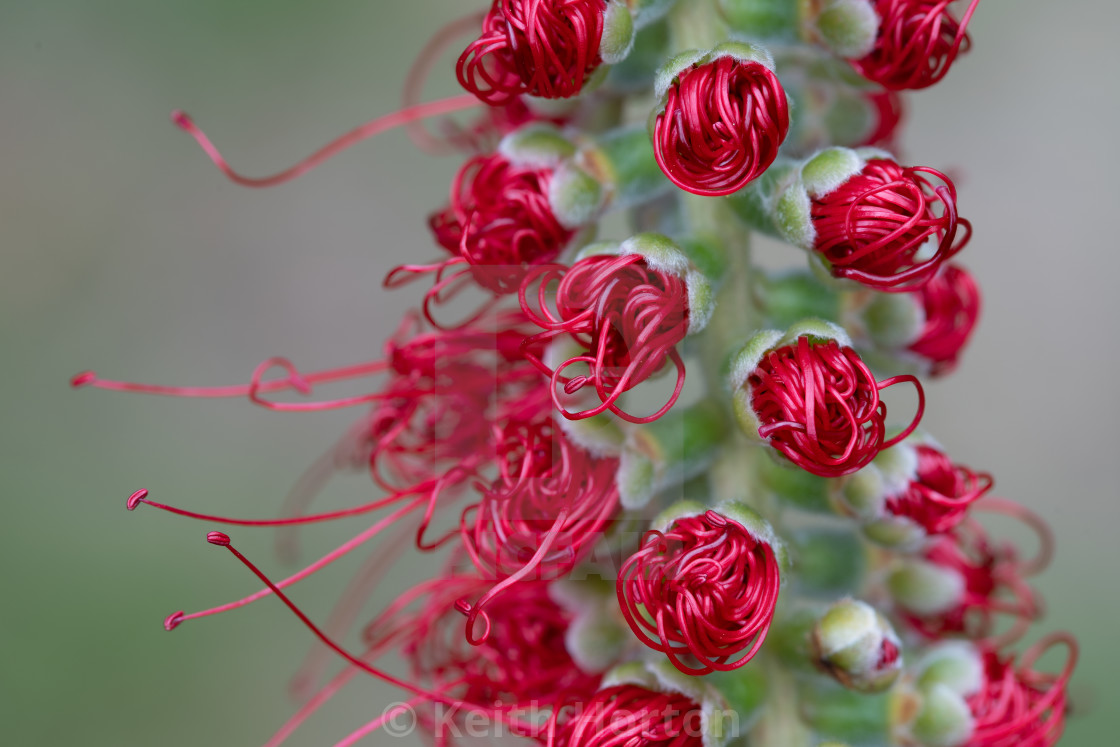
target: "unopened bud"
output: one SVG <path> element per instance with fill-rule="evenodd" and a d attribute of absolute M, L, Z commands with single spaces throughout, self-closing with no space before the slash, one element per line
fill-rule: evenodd
<path fill-rule="evenodd" d="M 522 127 L 505 136 L 499 144 L 498 152 L 513 165 L 529 168 L 553 168 L 576 153 L 576 148 L 561 132 L 556 126 L 547 123 L 537 122 Z"/>
<path fill-rule="evenodd" d="M 815 27 L 821 38 L 830 49 L 841 57 L 854 58 L 862 57 L 871 51 L 874 46 L 879 29 L 879 18 L 870 0 L 828 0 L 815 20 Z"/>
<path fill-rule="evenodd" d="M 635 29 L 634 19 L 630 10 L 622 0 L 613 0 L 607 4 L 604 14 L 602 35 L 600 41 L 599 53 L 604 63 L 609 64 L 616 64 L 628 56 L 634 45 Z"/>
<path fill-rule="evenodd" d="M 893 600 L 906 611 L 922 617 L 940 614 L 959 606 L 965 592 L 965 580 L 959 571 L 918 559 L 905 559 L 897 561 L 888 574 L 886 584 Z"/>
<path fill-rule="evenodd" d="M 890 686 L 898 677 L 902 664 L 900 642 L 889 622 L 871 606 L 861 601 L 846 599 L 834 604 L 815 625 L 810 638 L 814 655 L 821 667 L 847 688 L 863 692 L 881 692 Z"/>

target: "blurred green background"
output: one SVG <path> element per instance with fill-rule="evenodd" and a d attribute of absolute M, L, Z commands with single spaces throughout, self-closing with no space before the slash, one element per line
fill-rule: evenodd
<path fill-rule="evenodd" d="M 306 368 L 372 357 L 415 291 L 382 292 L 380 279 L 395 264 L 434 255 L 422 219 L 443 200 L 456 160 L 424 157 L 399 133 L 385 135 L 291 185 L 261 193 L 230 186 L 166 116 L 176 106 L 191 112 L 242 169 L 259 174 L 283 166 L 354 124 L 395 107 L 406 66 L 440 20 L 482 3 L 429 0 L 120 0 L 0 1 L 0 353 L 3 357 L 0 556 L 0 742 L 17 745 L 256 745 L 291 713 L 285 682 L 312 641 L 275 601 L 164 633 L 159 621 L 170 611 L 208 606 L 256 589 L 248 573 L 202 540 L 207 525 L 146 510 L 127 515 L 123 498 L 140 486 L 169 502 L 240 515 L 270 514 L 301 469 L 351 422 L 348 414 L 277 415 L 237 402 L 187 402 L 67 389 L 69 375 L 89 367 L 108 377 L 183 384 L 238 382 L 261 359 L 281 352 Z M 1120 6 L 1107 0 L 983 0 L 972 27 L 976 45 L 942 84 L 913 98 L 906 147 L 911 160 L 953 170 L 960 178 L 960 203 L 978 233 L 965 259 L 985 289 L 986 315 L 960 373 L 932 387 L 927 425 L 961 460 L 996 473 L 1000 493 L 1030 505 L 1051 519 L 1060 542 L 1056 564 L 1039 582 L 1051 610 L 1045 626 L 1076 631 L 1085 653 L 1073 686 L 1076 710 L 1063 745 L 1113 745 L 1118 721 L 1106 702 L 1120 667 L 1117 581 L 1117 322 L 1115 291 L 1120 262 L 1110 221 L 1116 195 Z M 291 745 L 329 745 L 397 699 L 388 688 L 361 681 L 296 735 Z M 297 599 L 322 620 L 359 557 L 298 588 Z M 279 575 L 269 532 L 231 531 L 241 548 Z M 306 532 L 308 558 L 358 530 L 351 524 Z M 351 504 L 370 493 L 361 478 L 333 483 L 324 505 Z M 398 568 L 372 601 L 375 607 L 423 571 L 413 566 Z M 429 95 L 453 91 L 448 65 Z M 405 743 L 376 735 L 368 743 Z"/>

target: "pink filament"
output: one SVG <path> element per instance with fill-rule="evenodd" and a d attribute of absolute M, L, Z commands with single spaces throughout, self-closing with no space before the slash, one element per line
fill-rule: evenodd
<path fill-rule="evenodd" d="M 685 368 L 675 346 L 686 336 L 689 322 L 688 291 L 685 281 L 675 275 L 650 268 L 641 255 L 597 255 L 583 258 L 569 268 L 556 265 L 537 268 L 527 275 L 519 292 L 520 306 L 531 322 L 545 331 L 526 339 L 523 346 L 528 359 L 551 379 L 554 405 L 567 419 L 579 420 L 608 411 L 631 423 L 645 423 L 658 419 L 674 405 L 684 385 Z M 617 403 L 621 395 L 661 371 L 670 360 L 677 368 L 677 381 L 670 399 L 652 415 L 639 417 L 622 410 Z M 586 354 L 570 358 L 553 369 L 531 348 L 566 335 L 587 350 Z M 572 395 L 590 383 L 602 404 L 574 413 L 566 407 L 557 388 L 561 385 L 565 394 Z M 547 290 L 553 280 L 558 280 L 554 311 L 547 302 Z M 564 372 L 575 364 L 587 364 L 587 375 L 570 376 Z M 536 294 L 529 293 L 535 283 Z"/>
<path fill-rule="evenodd" d="M 789 112 L 785 93 L 773 72 L 759 62 L 745 62 L 729 57 L 722 57 L 714 61 L 685 70 L 668 90 L 664 108 L 657 116 L 653 131 L 655 157 L 664 174 L 680 188 L 698 195 L 721 196 L 737 191 L 762 174 L 774 160 L 789 130 Z"/>
<path fill-rule="evenodd" d="M 955 185 L 941 172 L 924 167 L 903 168 L 890 159 L 870 159 L 861 172 L 827 195 L 812 198 L 811 217 L 816 233 L 815 249 L 830 265 L 833 276 L 850 279 L 878 290 L 896 292 L 914 290 L 928 281 L 943 263 L 964 248 L 971 235 L 971 223 L 957 217 Z M 936 251 L 926 259 L 918 256 L 929 241 L 936 242 Z M 935 186 L 926 175 L 942 182 L 944 186 Z M 957 240 L 958 227 L 964 228 L 964 235 Z M 939 200 L 943 208 L 939 214 L 934 207 Z"/>
<path fill-rule="evenodd" d="M 360 126 L 341 136 L 290 168 L 269 176 L 256 178 L 244 176 L 232 168 L 207 136 L 186 113 L 177 110 L 172 113 L 172 121 L 193 137 L 210 159 L 229 180 L 242 186 L 256 188 L 272 187 L 295 179 L 356 144 L 384 132 L 424 118 L 446 114 L 475 106 L 479 102 L 472 96 L 462 95 L 442 100 L 416 105 L 375 119 Z"/>
<path fill-rule="evenodd" d="M 814 343 L 805 335 L 795 343 L 768 352 L 748 379 L 751 405 L 760 423 L 758 434 L 793 463 L 820 477 L 837 477 L 857 471 L 871 462 L 880 451 L 905 438 L 918 426 L 925 408 L 924 390 L 915 376 L 896 376 L 878 383 L 855 351 L 832 340 Z M 881 390 L 903 381 L 915 385 L 919 400 L 916 415 L 904 431 L 888 441 L 884 441 L 886 408 L 878 396 Z"/>
<path fill-rule="evenodd" d="M 959 53 L 968 50 L 971 44 L 966 28 L 980 0 L 972 0 L 959 22 L 949 10 L 952 0 L 875 0 L 874 5 L 880 20 L 879 35 L 872 50 L 865 57 L 852 61 L 855 68 L 866 78 L 892 90 L 921 89 L 939 82 L 947 73 Z"/>
<path fill-rule="evenodd" d="M 648 533 L 641 549 L 627 559 L 620 572 L 616 587 L 620 607 L 631 629 L 644 644 L 667 655 L 674 666 L 688 675 L 703 675 L 715 671 L 731 671 L 748 663 L 763 645 L 770 626 L 778 598 L 780 583 L 778 564 L 771 546 L 757 539 L 735 521 L 710 510 L 704 515 L 679 519 L 663 534 L 655 530 Z M 700 665 L 695 666 L 681 659 L 690 654 Z"/>
<path fill-rule="evenodd" d="M 544 98 L 569 98 L 578 94 L 588 78 L 601 63 L 599 47 L 604 25 L 605 0 L 494 0 L 484 20 L 481 36 L 467 47 L 459 58 L 456 69 L 460 84 L 479 99 L 491 105 L 502 104 L 523 93 Z"/>
<path fill-rule="evenodd" d="M 925 315 L 925 323 L 917 339 L 907 349 L 931 363 L 931 375 L 938 376 L 950 373 L 955 367 L 975 328 L 981 309 L 981 298 L 979 289 L 970 274 L 959 265 L 947 264 L 915 293 Z"/>
<path fill-rule="evenodd" d="M 939 534 L 951 530 L 963 520 L 970 505 L 979 499 L 991 489 L 993 482 L 991 475 L 984 473 L 976 473 L 967 467 L 955 464 L 941 450 L 925 445 L 917 445 L 915 449 L 918 459 L 916 474 L 903 491 L 887 498 L 886 509 L 890 514 L 906 517 L 918 524 L 929 534 Z"/>

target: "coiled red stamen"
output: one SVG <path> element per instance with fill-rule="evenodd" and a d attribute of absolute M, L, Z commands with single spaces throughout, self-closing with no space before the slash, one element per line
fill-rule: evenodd
<path fill-rule="evenodd" d="M 965 30 L 980 0 L 972 0 L 959 22 L 949 10 L 952 0 L 875 0 L 875 9 L 880 19 L 880 29 L 874 48 L 862 58 L 852 62 L 855 68 L 866 78 L 892 90 L 925 88 L 938 82 L 945 76 L 959 53 L 967 51 L 972 43 Z"/>
<path fill-rule="evenodd" d="M 949 373 L 954 369 L 975 328 L 981 309 L 981 298 L 979 289 L 972 277 L 963 267 L 948 263 L 916 293 L 925 313 L 925 323 L 917 340 L 908 346 L 910 351 L 931 363 L 931 375 L 937 376 Z"/>
<path fill-rule="evenodd" d="M 989 510 L 1022 520 L 1039 536 L 1040 550 L 1034 559 L 1024 561 L 1014 543 L 994 543 L 982 525 L 973 519 L 967 520 L 951 533 L 937 538 L 924 550 L 923 557 L 926 562 L 958 574 L 962 581 L 963 593 L 958 603 L 952 608 L 935 613 L 919 614 L 903 608 L 903 616 L 910 627 L 928 639 L 935 640 L 951 635 L 962 635 L 972 640 L 985 641 L 986 645 L 998 649 L 1019 638 L 1042 612 L 1042 601 L 1024 579 L 1042 571 L 1049 562 L 1053 541 L 1048 527 L 1042 519 L 1024 507 L 1006 500 L 988 497 L 977 505 L 977 509 Z M 1014 625 L 1003 634 L 994 635 L 996 618 L 1006 615 L 1014 620 Z"/>
<path fill-rule="evenodd" d="M 796 343 L 767 352 L 748 379 L 752 406 L 761 424 L 757 433 L 793 463 L 814 474 L 824 477 L 837 477 L 854 472 L 866 465 L 882 450 L 903 439 L 917 427 L 925 410 L 924 390 L 915 376 L 896 376 L 878 383 L 855 351 L 834 341 L 811 343 L 807 336 L 801 336 Z M 903 381 L 915 385 L 919 400 L 916 414 L 904 432 L 884 442 L 886 408 L 878 396 L 881 390 Z"/>
<path fill-rule="evenodd" d="M 898 131 L 905 115 L 904 103 L 901 95 L 894 91 L 887 90 L 865 94 L 865 97 L 874 108 L 875 113 L 874 128 L 861 144 L 867 146 L 880 147 L 892 152 L 897 152 L 897 143 Z"/>
<path fill-rule="evenodd" d="M 887 511 L 893 515 L 907 517 L 921 526 L 928 534 L 939 534 L 951 530 L 963 520 L 970 505 L 982 497 L 992 487 L 993 479 L 988 473 L 977 473 L 967 467 L 953 463 L 949 457 L 936 448 L 922 444 L 914 447 L 918 460 L 916 474 L 903 491 L 887 498 L 885 506 Z"/>
<path fill-rule="evenodd" d="M 624 562 L 616 586 L 620 607 L 631 629 L 644 644 L 667 655 L 674 666 L 686 674 L 699 675 L 737 669 L 751 660 L 761 647 L 767 635 L 778 598 L 780 579 L 778 564 L 771 546 L 750 534 L 742 525 L 711 510 L 704 515 L 679 519 L 663 534 L 655 530 L 648 533 L 641 548 Z M 693 666 L 681 657 L 694 656 L 700 666 Z"/>
<path fill-rule="evenodd" d="M 1041 639 L 1024 654 L 1017 666 L 1011 657 L 1003 658 L 993 649 L 983 651 L 984 683 L 978 692 L 970 696 L 967 701 L 974 719 L 974 727 L 965 747 L 1050 747 L 1058 742 L 1064 729 L 1067 701 L 1067 684 L 1078 659 L 1078 646 L 1075 639 L 1067 633 L 1053 633 Z M 1039 672 L 1033 669 L 1033 665 L 1044 652 L 1056 645 L 1065 645 L 1070 653 L 1062 670 L 1058 674 Z"/>
<path fill-rule="evenodd" d="M 942 264 L 963 249 L 971 235 L 971 223 L 957 217 L 955 185 L 941 172 L 925 167 L 904 168 L 890 159 L 870 159 L 861 171 L 835 190 L 812 200 L 811 217 L 816 233 L 815 250 L 829 262 L 833 276 L 851 279 L 875 289 L 895 292 L 915 289 L 928 281 Z M 928 242 L 935 243 L 936 249 L 930 257 L 923 256 Z M 939 214 L 934 208 L 938 201 L 943 206 Z M 926 175 L 944 183 L 936 186 Z M 965 229 L 958 241 L 958 228 Z"/>
<path fill-rule="evenodd" d="M 645 747 L 702 747 L 703 726 L 700 705 L 682 694 L 657 692 L 635 685 L 623 684 L 601 690 L 589 701 L 577 704 L 575 715 L 557 727 L 555 716 L 546 744 L 550 747 L 620 747 L 634 745 Z"/>
<path fill-rule="evenodd" d="M 489 104 L 501 104 L 522 93 L 545 98 L 568 98 L 578 94 L 589 77 L 601 63 L 599 48 L 604 26 L 605 0 L 495 0 L 484 20 L 481 35 L 464 50 L 456 66 L 457 77 L 462 87 Z"/>
<path fill-rule="evenodd" d="M 560 266 L 538 267 L 527 275 L 518 294 L 522 308 L 531 321 L 545 331 L 524 340 L 525 355 L 551 379 L 554 405 L 568 419 L 585 419 L 608 410 L 629 422 L 642 423 L 657 419 L 672 407 L 684 385 L 685 367 L 675 346 L 686 336 L 689 322 L 688 291 L 684 280 L 670 273 L 652 269 L 640 255 L 597 255 L 585 258 L 568 268 Z M 650 416 L 638 417 L 621 410 L 616 403 L 621 395 L 661 371 L 670 360 L 677 368 L 676 386 L 667 403 Z M 570 335 L 588 353 L 571 358 L 552 369 L 530 348 L 563 335 Z M 564 393 L 572 395 L 590 383 L 602 404 L 575 413 L 568 410 L 557 388 L 562 385 Z M 586 364 L 589 373 L 575 377 L 565 373 L 568 368 L 578 363 Z M 554 311 L 547 302 L 547 290 L 552 281 L 558 280 Z M 529 293 L 535 283 L 536 294 Z"/>
<path fill-rule="evenodd" d="M 665 175 L 680 188 L 698 195 L 719 196 L 737 191 L 762 174 L 774 160 L 789 130 L 789 112 L 785 93 L 773 72 L 759 62 L 743 61 L 725 56 L 703 65 L 696 65 L 682 72 L 667 92 L 664 109 L 657 116 L 653 132 L 655 158 Z"/>

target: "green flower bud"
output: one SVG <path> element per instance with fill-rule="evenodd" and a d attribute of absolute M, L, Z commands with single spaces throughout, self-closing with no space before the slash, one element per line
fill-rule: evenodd
<path fill-rule="evenodd" d="M 959 606 L 965 592 L 965 580 L 960 573 L 952 569 L 922 560 L 909 558 L 900 560 L 893 564 L 887 576 L 886 586 L 894 601 L 906 610 L 920 616 L 938 615 Z"/>
<path fill-rule="evenodd" d="M 549 184 L 549 202 L 552 213 L 562 226 L 574 230 L 593 222 L 605 206 L 606 198 L 602 185 L 597 179 L 571 161 L 566 161 L 555 169 Z"/>
<path fill-rule="evenodd" d="M 633 47 L 635 35 L 635 24 L 630 10 L 625 3 L 620 0 L 611 0 L 607 4 L 604 14 L 604 21 L 603 30 L 600 41 L 599 53 L 604 63 L 611 65 L 620 62 L 628 56 Z"/>
<path fill-rule="evenodd" d="M 815 21 L 816 30 L 826 45 L 839 56 L 852 59 L 858 59 L 868 54 L 874 46 L 879 30 L 880 20 L 870 0 L 830 0 L 825 3 Z"/>
<path fill-rule="evenodd" d="M 512 164 L 532 168 L 555 168 L 563 161 L 575 155 L 576 147 L 554 125 L 538 122 L 526 125 L 506 135 L 499 143 L 498 152 Z"/>
<path fill-rule="evenodd" d="M 880 692 L 886 689 L 897 679 L 902 667 L 901 643 L 887 619 L 866 603 L 851 599 L 845 599 L 833 605 L 816 623 L 810 637 L 813 652 L 819 665 L 846 687 L 861 692 Z"/>

